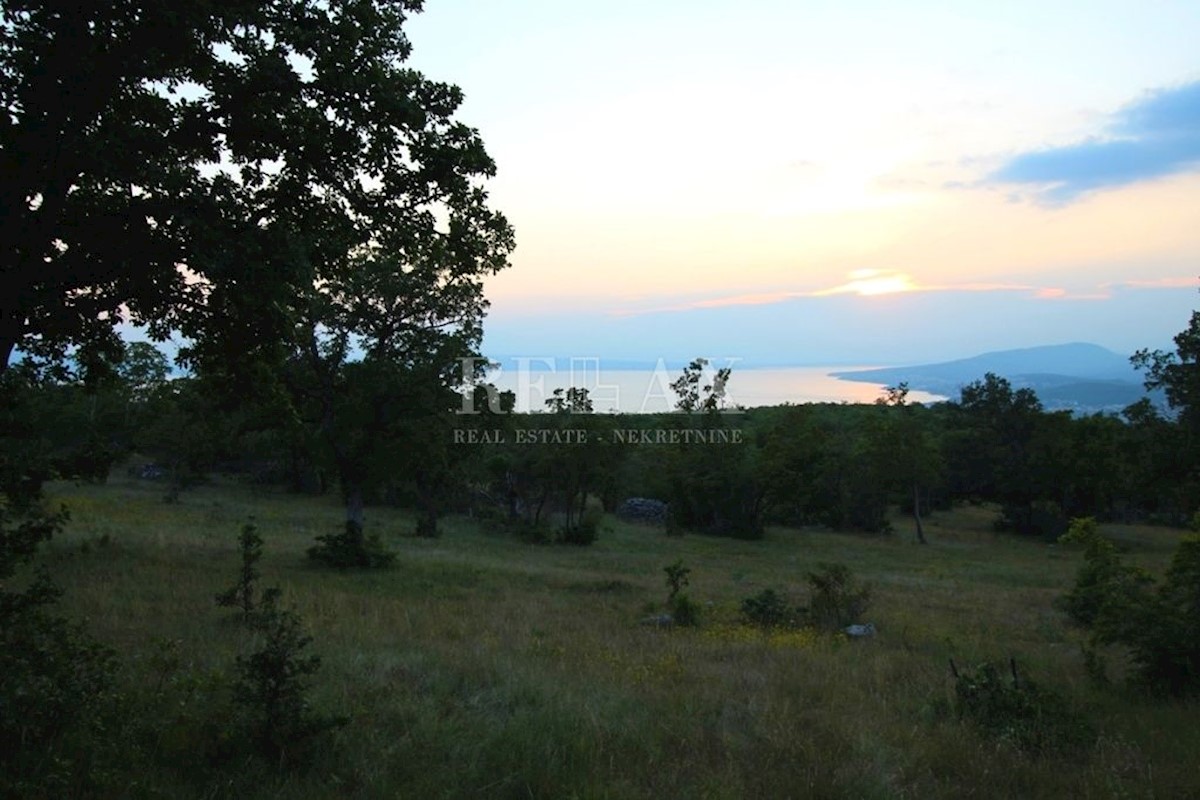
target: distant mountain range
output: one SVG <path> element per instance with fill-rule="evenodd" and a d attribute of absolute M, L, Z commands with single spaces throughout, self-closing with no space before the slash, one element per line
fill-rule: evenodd
<path fill-rule="evenodd" d="M 1164 402 L 1161 393 L 1146 393 L 1141 376 L 1131 365 L 1128 358 L 1095 344 L 1071 343 L 985 353 L 974 357 L 941 363 L 831 373 L 836 377 L 845 380 L 893 385 L 905 382 L 912 388 L 956 399 L 961 387 L 991 372 L 1005 378 L 1016 388 L 1032 388 L 1048 410 L 1069 410 L 1079 413 L 1116 412 L 1148 395 L 1157 404 Z"/>

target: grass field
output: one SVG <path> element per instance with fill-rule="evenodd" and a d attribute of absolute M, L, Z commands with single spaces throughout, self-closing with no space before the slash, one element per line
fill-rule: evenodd
<path fill-rule="evenodd" d="M 598 543 L 589 548 L 527 545 L 464 518 L 448 519 L 438 540 L 413 538 L 413 519 L 398 509 L 371 508 L 367 523 L 399 556 L 393 569 L 368 573 L 338 573 L 310 566 L 303 554 L 316 535 L 338 529 L 342 513 L 334 498 L 304 498 L 232 483 L 201 487 L 168 505 L 154 483 L 115 478 L 107 487 L 55 485 L 50 496 L 69 505 L 73 521 L 43 552 L 70 615 L 86 619 L 93 636 L 121 651 L 131 686 L 155 680 L 150 652 L 173 639 L 186 669 L 228 671 L 247 637 L 212 597 L 233 582 L 238 563 L 236 533 L 251 515 L 265 540 L 264 585 L 278 584 L 310 630 L 323 663 L 312 692 L 317 708 L 350 716 L 305 771 L 280 774 L 265 767 L 226 766 L 216 779 L 200 781 L 164 766 L 150 780 L 181 796 L 260 797 L 766 798 L 771 797 L 1200 797 L 1200 717 L 1195 706 L 1154 701 L 1121 688 L 1096 688 L 1087 681 L 1080 649 L 1082 638 L 1052 603 L 1070 585 L 1082 557 L 1072 549 L 995 535 L 988 509 L 963 508 L 928 520 L 929 546 L 914 545 L 905 519 L 891 538 L 773 529 L 760 543 L 696 536 L 672 538 L 655 529 L 606 520 Z M 947 659 L 963 664 L 1013 657 L 1032 678 L 1069 696 L 1096 727 L 1094 745 L 1053 757 L 1028 755 L 947 712 L 953 689 Z M 801 602 L 807 595 L 806 574 L 824 562 L 843 562 L 874 588 L 869 618 L 879 635 L 864 642 L 803 631 L 768 635 L 738 623 L 740 600 L 770 586 Z M 703 626 L 668 631 L 638 624 L 644 616 L 664 610 L 664 566 L 680 558 L 692 570 L 689 594 L 703 606 Z M 1157 571 L 1165 565 L 1181 532 L 1158 528 L 1112 527 L 1134 559 Z"/>

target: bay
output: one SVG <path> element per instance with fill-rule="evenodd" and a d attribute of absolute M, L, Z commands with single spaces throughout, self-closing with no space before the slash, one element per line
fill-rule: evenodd
<path fill-rule="evenodd" d="M 670 390 L 670 383 L 680 376 L 680 370 L 654 369 L 606 369 L 591 362 L 562 370 L 521 370 L 510 368 L 492 371 L 487 378 L 501 390 L 514 392 L 517 398 L 516 409 L 522 412 L 545 410 L 545 404 L 556 389 L 587 388 L 596 412 L 657 413 L 673 410 L 676 395 Z M 849 366 L 813 366 L 734 369 L 726 388 L 726 401 L 729 406 L 754 407 L 809 403 L 872 403 L 883 394 L 884 385 L 842 380 L 832 377 L 829 373 L 874 368 L 870 366 L 853 365 Z M 933 402 L 946 398 L 925 392 L 910 391 L 909 400 L 913 402 Z"/>

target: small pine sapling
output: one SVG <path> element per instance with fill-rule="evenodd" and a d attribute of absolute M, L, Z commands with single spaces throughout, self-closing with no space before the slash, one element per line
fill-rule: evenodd
<path fill-rule="evenodd" d="M 240 574 L 236 584 L 226 591 L 216 595 L 216 603 L 222 607 L 236 607 L 241 609 L 244 621 L 251 619 L 256 609 L 256 586 L 260 573 L 256 566 L 262 555 L 263 541 L 253 522 L 246 522 L 239 536 L 239 542 L 242 561 Z"/>

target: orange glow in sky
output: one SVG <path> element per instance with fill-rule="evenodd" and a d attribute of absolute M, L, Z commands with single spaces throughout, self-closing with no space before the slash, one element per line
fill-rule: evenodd
<path fill-rule="evenodd" d="M 1021 0 L 1004 3 L 864 0 L 856 5 L 750 0 L 740 6 L 679 0 L 591 5 L 523 0 L 432 3 L 409 24 L 413 66 L 466 92 L 458 118 L 479 131 L 499 170 L 486 189 L 517 232 L 512 266 L 486 283 L 494 317 L 511 320 L 593 313 L 629 317 L 670 311 L 745 307 L 768 313 L 772 305 L 805 298 L 934 297 L 1009 293 L 1039 307 L 1083 298 L 1107 303 L 1111 286 L 1194 287 L 1200 262 L 1200 69 L 1194 48 L 1200 5 L 1194 0 L 1088 5 Z M 1134 339 L 1163 321 L 1148 301 L 1121 325 Z"/>

